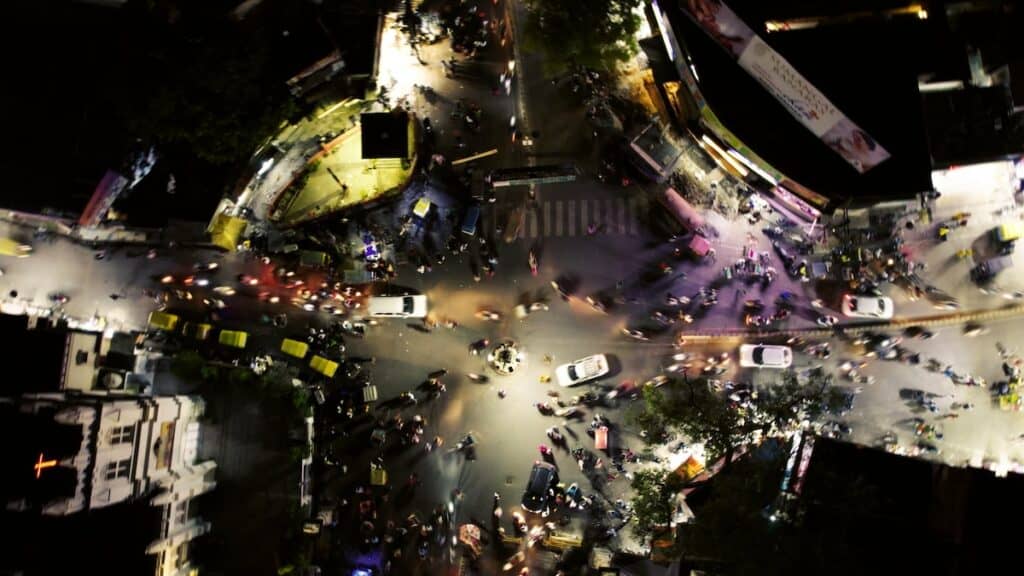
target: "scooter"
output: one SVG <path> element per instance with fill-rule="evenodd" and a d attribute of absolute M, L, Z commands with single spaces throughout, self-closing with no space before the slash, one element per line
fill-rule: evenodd
<path fill-rule="evenodd" d="M 529 253 L 529 264 L 532 276 L 537 276 L 538 272 L 538 262 L 536 257 L 532 249 Z"/>

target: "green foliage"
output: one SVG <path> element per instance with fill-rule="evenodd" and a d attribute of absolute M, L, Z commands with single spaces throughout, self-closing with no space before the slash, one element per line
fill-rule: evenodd
<path fill-rule="evenodd" d="M 644 390 L 644 409 L 632 419 L 649 438 L 658 438 L 662 431 L 677 431 L 692 441 L 704 443 L 711 459 L 731 455 L 736 447 L 744 443 L 755 434 L 770 435 L 798 426 L 804 421 L 813 421 L 842 402 L 843 392 L 832 385 L 831 377 L 823 373 L 813 373 L 806 381 L 800 382 L 792 372 L 784 374 L 780 382 L 758 390 L 756 410 L 750 411 L 733 407 L 724 395 L 709 388 L 705 380 L 671 381 L 661 388 Z"/>
<path fill-rule="evenodd" d="M 634 37 L 640 26 L 640 19 L 633 11 L 641 4 L 640 0 L 525 0 L 529 13 L 524 29 L 525 45 L 528 50 L 541 52 L 544 56 L 544 66 L 548 73 L 557 74 L 563 72 L 571 64 L 581 65 L 596 69 L 611 69 L 616 63 L 626 61 L 637 53 L 638 47 Z"/>
<path fill-rule="evenodd" d="M 676 494 L 682 486 L 682 481 L 679 476 L 663 469 L 657 468 L 640 469 L 635 475 L 631 483 L 634 494 L 632 504 L 635 512 L 633 530 L 640 538 L 647 538 L 662 528 L 668 525 L 674 511 L 674 502 Z"/>
<path fill-rule="evenodd" d="M 180 379 L 189 382 L 197 382 L 203 379 L 203 369 L 206 362 L 198 352 L 190 350 L 183 350 L 176 355 L 172 361 L 171 366 L 171 372 Z"/>

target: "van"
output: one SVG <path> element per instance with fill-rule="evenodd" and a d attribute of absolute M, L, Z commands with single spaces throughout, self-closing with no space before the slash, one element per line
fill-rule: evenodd
<path fill-rule="evenodd" d="M 183 327 L 182 332 L 186 337 L 192 338 L 198 340 L 206 340 L 213 328 L 212 325 L 205 323 L 186 322 Z"/>
<path fill-rule="evenodd" d="M 300 359 L 304 359 L 308 352 L 309 347 L 307 343 L 291 339 L 286 338 L 282 340 L 281 347 L 281 351 L 285 354 Z"/>
<path fill-rule="evenodd" d="M 475 235 L 477 225 L 480 215 L 480 205 L 473 205 L 468 208 L 461 227 L 462 233 L 472 237 Z"/>
<path fill-rule="evenodd" d="M 1003 270 L 1013 265 L 1012 256 L 999 256 L 980 263 L 971 270 L 971 278 L 976 282 L 982 282 L 990 280 Z"/>
<path fill-rule="evenodd" d="M 221 330 L 217 341 L 222 345 L 239 349 L 245 349 L 247 342 L 248 334 L 243 331 Z"/>
<path fill-rule="evenodd" d="M 170 332 L 174 330 L 179 321 L 179 317 L 176 315 L 158 311 L 150 312 L 148 323 L 150 327 Z"/>
<path fill-rule="evenodd" d="M 314 355 L 309 364 L 311 369 L 329 378 L 333 378 L 339 366 L 338 363 L 318 355 Z"/>
<path fill-rule="evenodd" d="M 426 295 L 408 295 L 406 296 L 370 296 L 368 304 L 368 312 L 370 316 L 377 317 L 418 318 L 426 317 L 428 312 L 427 299 Z"/>

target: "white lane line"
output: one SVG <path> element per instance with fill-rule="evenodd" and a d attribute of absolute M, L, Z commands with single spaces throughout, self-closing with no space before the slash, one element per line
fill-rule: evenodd
<path fill-rule="evenodd" d="M 575 200 L 569 200 L 567 208 L 568 226 L 567 235 L 574 238 L 576 231 L 575 223 L 576 221 L 576 211 L 577 209 Z"/>

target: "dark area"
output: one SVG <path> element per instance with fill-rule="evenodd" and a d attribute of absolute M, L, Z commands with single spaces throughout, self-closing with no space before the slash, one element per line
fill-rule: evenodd
<path fill-rule="evenodd" d="M 17 570 L 28 576 L 79 574 L 99 574 L 133 576 L 155 573 L 157 556 L 145 555 L 145 549 L 154 540 L 160 529 L 162 510 L 140 501 L 135 503 L 121 504 L 63 517 L 49 517 L 31 513 L 22 514 L 3 511 L 0 515 L 0 531 L 4 536 L 0 541 L 0 571 Z"/>
<path fill-rule="evenodd" d="M 695 567 L 722 566 L 731 574 L 923 574 L 960 575 L 1003 572 L 1011 561 L 1006 552 L 1012 545 L 1012 536 L 1000 518 L 1017 518 L 1022 509 L 1016 496 L 1024 486 L 1024 478 L 1014 475 L 1002 479 L 985 470 L 952 467 L 825 438 L 816 438 L 812 459 L 791 522 L 771 522 L 785 462 L 784 451 L 757 449 L 695 489 L 687 499 L 698 520 L 680 529 L 685 562 Z"/>
<path fill-rule="evenodd" d="M 58 391 L 61 385 L 62 371 L 67 333 L 43 327 L 44 323 L 40 323 L 37 329 L 29 330 L 27 317 L 0 314 L 0 333 L 4 333 L 4 344 L 0 349 L 0 362 L 8 372 L 9 377 L 4 378 L 3 394 L 14 396 L 19 394 Z"/>
<path fill-rule="evenodd" d="M 362 159 L 390 158 L 406 158 L 408 154 L 409 115 L 400 109 L 385 113 L 364 113 L 360 115 L 362 147 Z"/>
<path fill-rule="evenodd" d="M 336 49 L 361 69 L 372 60 L 373 38 L 361 33 L 357 40 L 369 46 L 348 48 L 355 37 L 338 45 L 338 35 L 348 34 L 351 15 L 376 16 L 376 3 L 331 2 L 325 7 L 303 2 L 265 0 L 242 17 L 233 12 L 238 2 L 129 2 L 115 8 L 85 3 L 46 0 L 38 2 L 17 2 L 7 7 L 0 33 L 4 67 L 11 81 L 4 95 L 8 134 L 0 161 L 6 174 L 3 205 L 12 208 L 78 217 L 107 169 L 129 174 L 128 165 L 134 154 L 155 145 L 159 157 L 156 170 L 143 184 L 116 204 L 134 226 L 160 226 L 172 219 L 205 221 L 225 189 L 229 188 L 257 148 L 269 138 L 284 119 L 296 119 L 306 104 L 290 95 L 285 81 Z M 174 194 L 167 194 L 169 176 L 174 175 Z"/>

